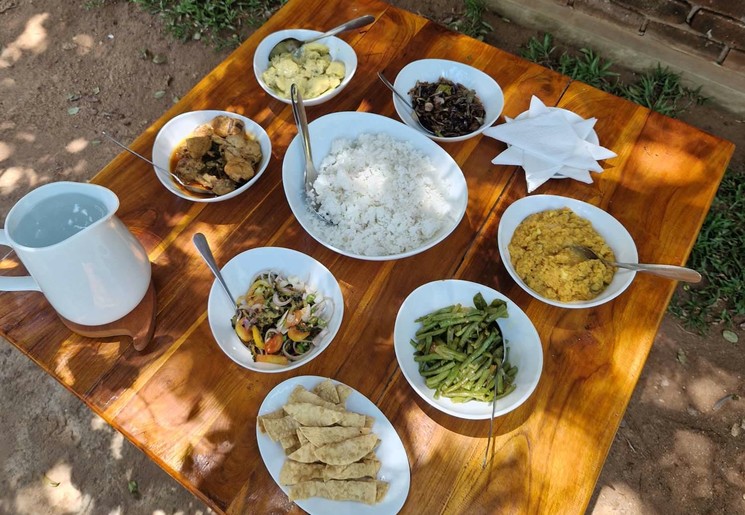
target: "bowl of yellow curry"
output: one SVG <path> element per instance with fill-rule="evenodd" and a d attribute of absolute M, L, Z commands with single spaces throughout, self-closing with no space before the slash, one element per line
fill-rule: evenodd
<path fill-rule="evenodd" d="M 551 305 L 568 308 L 588 308 L 608 302 L 624 292 L 635 278 L 635 272 L 610 266 L 597 259 L 588 259 L 575 250 L 576 246 L 588 247 L 601 257 L 609 261 L 638 263 L 638 254 L 633 238 L 622 224 L 603 209 L 575 199 L 552 195 L 534 195 L 518 200 L 508 207 L 500 221 L 497 238 L 499 252 L 505 267 L 516 283 L 534 297 Z"/>
<path fill-rule="evenodd" d="M 303 45 L 297 53 L 283 53 L 270 58 L 270 52 L 279 42 L 289 38 L 305 41 L 323 33 L 314 30 L 298 29 L 290 29 L 276 32 L 269 35 L 260 42 L 254 54 L 253 65 L 255 76 L 261 88 L 278 101 L 290 104 L 290 88 L 293 83 L 297 85 L 306 106 L 318 105 L 338 95 L 351 80 L 357 68 L 357 57 L 353 48 L 344 41 L 336 37 L 328 37 Z"/>

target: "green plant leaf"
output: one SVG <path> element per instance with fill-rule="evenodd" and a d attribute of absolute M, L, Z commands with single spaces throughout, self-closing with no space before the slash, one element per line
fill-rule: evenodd
<path fill-rule="evenodd" d="M 130 493 L 130 494 L 135 495 L 139 494 L 138 484 L 136 480 L 129 480 L 128 483 L 128 489 Z"/>
<path fill-rule="evenodd" d="M 157 99 L 163 98 L 165 96 L 166 92 L 165 90 L 159 90 L 154 93 L 154 97 Z"/>
<path fill-rule="evenodd" d="M 722 333 L 723 338 L 727 341 L 733 344 L 736 344 L 739 340 L 739 339 L 738 335 L 734 332 L 730 330 L 724 330 Z"/>
<path fill-rule="evenodd" d="M 80 107 L 74 106 L 76 107 L 71 107 L 67 109 L 67 113 L 72 116 L 77 115 L 80 110 Z"/>

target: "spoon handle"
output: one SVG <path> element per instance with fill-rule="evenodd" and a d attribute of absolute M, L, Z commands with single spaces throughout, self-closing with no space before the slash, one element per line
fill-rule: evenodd
<path fill-rule="evenodd" d="M 298 129 L 298 133 L 300 134 L 306 161 L 305 174 L 305 184 L 306 192 L 310 190 L 317 177 L 317 173 L 313 163 L 308 126 L 307 117 L 303 102 L 302 96 L 295 84 L 291 84 L 291 90 L 292 110 Z"/>
<path fill-rule="evenodd" d="M 174 179 L 177 183 L 189 191 L 193 193 L 204 195 L 209 195 L 216 196 L 212 191 L 202 187 L 198 187 L 187 184 L 176 174 L 157 165 L 153 162 L 125 145 L 111 136 L 105 131 L 100 131 L 100 133 L 110 141 L 124 150 L 154 167 L 158 171 L 168 175 Z"/>
<path fill-rule="evenodd" d="M 697 283 L 701 281 L 702 277 L 700 273 L 694 270 L 688 268 L 673 265 L 655 264 L 616 263 L 614 261 L 611 265 L 618 267 L 643 272 L 649 273 L 671 279 L 692 283 Z"/>
<path fill-rule="evenodd" d="M 208 267 L 221 285 L 225 293 L 229 298 L 231 305 L 235 306 L 236 302 L 235 298 L 231 293 L 218 267 L 206 238 L 203 233 L 196 233 L 193 237 L 193 242 Z"/>
<path fill-rule="evenodd" d="M 155 164 L 150 160 L 138 153 L 112 137 L 105 131 L 99 132 L 110 141 L 124 150 L 144 161 L 152 165 L 156 169 L 168 174 L 171 175 L 171 172 L 163 170 L 162 168 Z"/>
<path fill-rule="evenodd" d="M 413 111 L 413 107 L 411 105 L 410 101 L 400 94 L 385 76 L 381 72 L 377 72 L 378 78 L 408 107 Z"/>
<path fill-rule="evenodd" d="M 375 20 L 375 17 L 371 15 L 366 15 L 346 22 L 320 35 L 302 42 L 305 44 L 319 40 L 327 37 L 334 36 L 340 33 L 367 25 L 371 23 Z"/>

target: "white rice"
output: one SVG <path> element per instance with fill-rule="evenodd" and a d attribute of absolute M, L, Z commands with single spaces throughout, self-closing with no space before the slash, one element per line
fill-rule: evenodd
<path fill-rule="evenodd" d="M 454 221 L 455 215 L 451 200 L 447 200 L 447 184 L 436 180 L 436 171 L 428 157 L 407 142 L 395 140 L 386 134 L 362 134 L 353 140 L 340 139 L 333 142 L 330 151 L 319 167 L 315 188 L 320 206 L 319 212 L 333 224 L 326 224 L 316 216 L 311 217 L 311 223 L 321 239 L 342 250 L 365 256 L 383 256 L 397 254 L 417 248 L 433 238 Z"/>

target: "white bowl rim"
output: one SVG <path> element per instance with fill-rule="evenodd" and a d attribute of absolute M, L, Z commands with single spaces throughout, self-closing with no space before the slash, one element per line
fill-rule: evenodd
<path fill-rule="evenodd" d="M 422 68 L 438 67 L 456 69 L 470 73 L 484 81 L 494 88 L 494 92 L 497 96 L 496 106 L 492 115 L 487 118 L 479 129 L 470 133 L 453 137 L 443 137 L 432 135 L 422 130 L 409 114 L 409 111 L 398 97 L 392 93 L 394 107 L 400 119 L 406 124 L 432 139 L 443 143 L 464 141 L 480 134 L 496 122 L 504 109 L 504 94 L 498 82 L 484 71 L 462 62 L 443 59 L 427 58 L 413 61 L 404 66 L 395 77 L 394 86 L 401 94 L 405 94 L 406 87 L 402 84 L 401 75 Z M 472 89 L 476 89 L 473 85 L 460 82 Z M 484 101 L 485 95 L 479 94 L 480 98 Z M 438 74 L 448 78 L 445 72 Z M 487 108 L 486 102 L 483 107 Z"/>
<path fill-rule="evenodd" d="M 290 37 L 300 39 L 304 37 L 309 38 L 323 34 L 323 32 L 307 29 L 286 29 L 274 32 L 266 36 L 259 44 L 254 52 L 253 63 L 254 75 L 260 87 L 274 99 L 287 104 L 291 104 L 291 100 L 280 97 L 266 85 L 261 77 L 262 73 L 268 68 L 268 54 L 272 47 L 281 40 Z M 357 53 L 352 46 L 342 39 L 334 36 L 330 36 L 320 41 L 321 43 L 326 42 L 333 59 L 339 58 L 345 61 L 345 68 L 351 67 L 351 71 L 345 69 L 345 76 L 341 83 L 334 89 L 312 99 L 303 99 L 303 105 L 308 106 L 313 106 L 321 104 L 335 97 L 349 84 L 356 72 L 358 65 Z M 344 53 L 343 57 L 338 55 L 337 48 Z M 259 59 L 266 54 L 266 59 Z M 334 42 L 329 46 L 328 42 Z"/>
<path fill-rule="evenodd" d="M 492 403 L 473 401 L 462 404 L 454 403 L 447 398 L 433 399 L 432 390 L 417 383 L 424 382 L 417 370 L 410 370 L 414 352 L 409 340 L 413 335 L 405 332 L 405 325 L 411 325 L 416 318 L 429 312 L 430 307 L 434 309 L 445 307 L 447 303 L 440 305 L 417 309 L 408 307 L 419 297 L 434 298 L 433 303 L 438 303 L 436 298 L 438 291 L 449 289 L 455 290 L 458 294 L 471 297 L 467 301 L 457 298 L 446 301 L 451 303 L 460 302 L 464 305 L 472 305 L 472 296 L 481 291 L 487 301 L 498 298 L 506 302 L 508 309 L 508 318 L 500 320 L 500 327 L 506 340 L 510 337 L 512 324 L 517 324 L 523 336 L 510 343 L 510 348 L 519 345 L 534 362 L 533 375 L 527 379 L 525 387 L 517 386 L 521 390 L 513 392 L 497 402 L 495 417 L 507 414 L 522 405 L 534 392 L 540 380 L 543 368 L 543 347 L 537 330 L 528 316 L 516 303 L 500 292 L 483 284 L 459 279 L 443 279 L 429 282 L 419 286 L 407 296 L 398 311 L 394 327 L 394 348 L 399 366 L 405 378 L 413 390 L 425 401 L 438 410 L 455 417 L 474 420 L 490 419 L 492 412 Z M 523 362 L 515 363 L 518 367 L 518 378 L 525 378 L 525 373 L 530 370 Z M 510 404 L 506 406 L 499 406 L 509 400 Z M 409 361 L 408 367 L 403 361 Z M 410 377 L 415 373 L 419 377 Z M 409 320 L 403 319 L 410 316 Z"/>
<path fill-rule="evenodd" d="M 404 132 L 408 137 L 404 140 L 412 144 L 417 143 L 421 146 L 426 146 L 430 151 L 425 153 L 431 157 L 434 153 L 440 161 L 444 162 L 458 170 L 457 179 L 463 190 L 463 200 L 458 213 L 453 222 L 436 238 L 415 249 L 391 255 L 368 256 L 351 252 L 337 247 L 317 236 L 305 220 L 308 216 L 313 216 L 304 200 L 298 202 L 291 193 L 289 184 L 294 182 L 289 170 L 288 155 L 292 161 L 302 152 L 299 135 L 295 136 L 288 146 L 282 164 L 282 180 L 286 198 L 295 217 L 306 232 L 314 239 L 327 248 L 347 257 L 371 261 L 384 261 L 400 259 L 410 257 L 430 249 L 444 240 L 458 227 L 464 217 L 468 203 L 468 190 L 466 180 L 460 167 L 454 159 L 441 147 L 418 131 L 396 120 L 375 113 L 355 111 L 343 111 L 326 114 L 309 123 L 309 132 L 312 140 L 316 139 L 311 132 L 320 125 L 338 121 L 337 125 L 341 127 L 349 127 L 353 125 L 343 120 L 351 118 L 366 118 L 376 123 L 381 123 L 389 128 Z M 313 150 L 314 162 L 317 168 L 325 156 Z M 370 131 L 362 131 L 358 134 L 375 132 L 379 133 L 383 130 L 374 130 Z M 386 132 L 395 139 L 402 140 L 402 138 Z M 360 127 L 359 122 L 352 127 Z M 437 166 L 433 159 L 433 165 Z"/>
<path fill-rule="evenodd" d="M 172 193 L 184 199 L 196 202 L 211 203 L 223 201 L 238 196 L 250 188 L 263 174 L 269 163 L 272 153 L 272 144 L 267 132 L 260 124 L 245 116 L 233 112 L 218 110 L 196 110 L 182 113 L 172 118 L 161 127 L 157 134 L 152 147 L 152 159 L 154 164 L 166 170 L 170 170 L 170 157 L 173 152 L 173 148 L 163 157 L 158 150 L 158 146 L 169 128 L 185 119 L 192 118 L 197 119 L 190 131 L 218 116 L 224 115 L 239 119 L 244 123 L 245 129 L 262 147 L 262 159 L 253 177 L 243 185 L 231 192 L 221 196 L 200 198 L 191 196 L 181 191 L 173 182 L 172 177 L 154 168 L 154 172 L 162 184 Z M 188 131 L 180 140 L 181 141 L 189 135 Z"/>
<path fill-rule="evenodd" d="M 497 244 L 501 259 L 508 273 L 519 286 L 536 299 L 554 306 L 572 309 L 580 309 L 594 307 L 609 302 L 623 293 L 633 281 L 637 272 L 626 269 L 617 269 L 612 282 L 598 297 L 585 301 L 562 302 L 544 297 L 533 290 L 518 276 L 511 263 L 508 247 L 516 226 L 528 215 L 547 210 L 568 207 L 578 215 L 589 220 L 611 248 L 619 261 L 634 263 L 638 262 L 638 255 L 635 243 L 629 232 L 616 218 L 601 208 L 574 198 L 555 195 L 542 194 L 526 196 L 512 203 L 503 213 L 498 227 Z M 506 227 L 509 222 L 511 231 Z M 600 221 L 604 226 L 597 226 Z"/>

